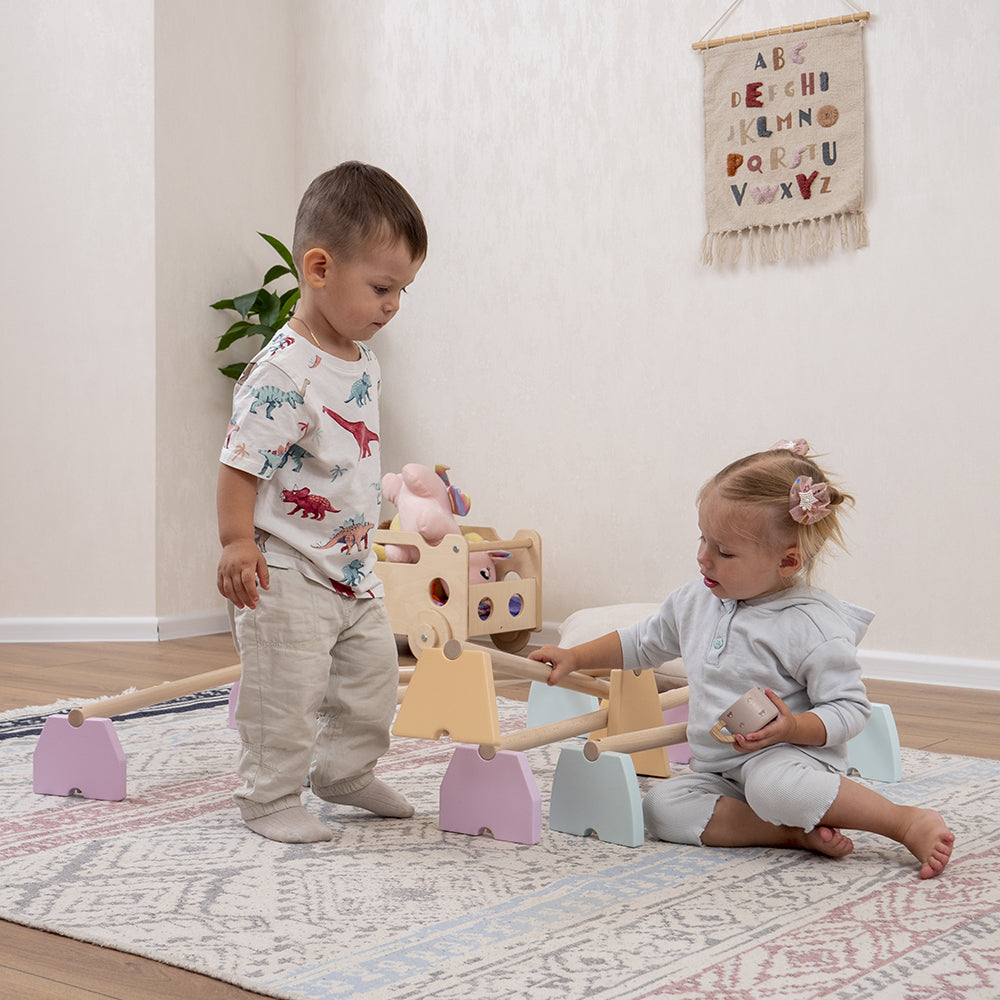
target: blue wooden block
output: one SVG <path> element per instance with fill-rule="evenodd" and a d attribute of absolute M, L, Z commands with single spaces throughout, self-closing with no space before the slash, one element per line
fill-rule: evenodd
<path fill-rule="evenodd" d="M 594 763 L 585 759 L 582 747 L 568 746 L 561 750 L 553 778 L 550 802 L 549 825 L 552 830 L 579 836 L 595 833 L 603 841 L 629 847 L 640 847 L 645 840 L 641 798 L 635 771 L 629 755 L 615 752 L 603 752 Z"/>
<path fill-rule="evenodd" d="M 538 682 L 532 682 L 530 686 L 527 711 L 527 727 L 532 728 L 590 713 L 598 710 L 600 706 L 599 699 L 595 696 Z"/>
<path fill-rule="evenodd" d="M 887 782 L 898 782 L 902 777 L 900 745 L 896 727 L 890 706 L 879 703 L 872 703 L 873 712 L 864 730 L 847 743 L 849 769 L 855 770 L 864 778 Z"/>

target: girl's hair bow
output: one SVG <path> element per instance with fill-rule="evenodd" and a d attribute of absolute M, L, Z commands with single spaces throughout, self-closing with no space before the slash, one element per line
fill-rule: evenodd
<path fill-rule="evenodd" d="M 831 514 L 829 490 L 826 483 L 814 484 L 812 478 L 804 476 L 796 479 L 790 491 L 790 515 L 798 523 L 806 525 L 813 524 Z"/>

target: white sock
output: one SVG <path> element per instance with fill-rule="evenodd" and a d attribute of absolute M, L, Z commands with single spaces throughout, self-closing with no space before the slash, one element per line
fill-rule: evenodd
<path fill-rule="evenodd" d="M 271 840 L 284 843 L 312 843 L 332 840 L 333 832 L 303 807 L 298 805 L 259 818 L 244 820 L 247 827 L 259 835 Z"/>
<path fill-rule="evenodd" d="M 408 818 L 414 815 L 415 810 L 405 797 L 374 776 L 372 781 L 360 789 L 349 793 L 331 794 L 313 786 L 313 792 L 325 801 L 336 804 L 359 807 L 380 816 L 395 818 Z"/>

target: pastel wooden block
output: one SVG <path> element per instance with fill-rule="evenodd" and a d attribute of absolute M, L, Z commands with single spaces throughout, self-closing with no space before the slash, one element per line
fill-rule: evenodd
<path fill-rule="evenodd" d="M 663 724 L 668 725 L 679 723 L 687 723 L 689 719 L 689 705 L 685 704 L 662 711 Z M 668 746 L 668 756 L 671 763 L 676 764 L 688 764 L 692 756 L 688 742 Z"/>
<path fill-rule="evenodd" d="M 440 647 L 428 646 L 421 650 L 401 704 L 392 731 L 396 736 L 435 740 L 448 733 L 456 743 L 481 744 L 497 744 L 501 740 L 491 659 L 488 651 L 464 649 L 456 659 L 450 659 Z"/>
<path fill-rule="evenodd" d="M 614 670 L 610 676 L 611 690 L 609 700 L 607 735 L 613 736 L 663 725 L 663 711 L 660 705 L 655 678 L 652 671 Z M 669 754 L 665 746 L 631 753 L 636 774 L 655 777 L 670 777 Z"/>
<path fill-rule="evenodd" d="M 613 752 L 602 753 L 595 762 L 590 762 L 584 756 L 582 747 L 568 746 L 561 749 L 553 780 L 550 800 L 549 825 L 552 830 L 579 836 L 587 836 L 594 832 L 603 841 L 629 847 L 642 846 L 645 836 L 640 792 L 634 767 L 629 755 Z"/>
<path fill-rule="evenodd" d="M 111 719 L 101 717 L 85 718 L 80 726 L 72 726 L 66 714 L 46 718 L 33 755 L 33 789 L 35 793 L 67 796 L 78 792 L 86 798 L 121 802 L 126 796 L 126 759 Z"/>
<path fill-rule="evenodd" d="M 532 728 L 591 713 L 600 707 L 599 699 L 595 696 L 533 681 L 530 686 L 527 707 L 527 727 Z"/>
<path fill-rule="evenodd" d="M 441 830 L 475 836 L 490 831 L 495 839 L 524 844 L 537 844 L 541 838 L 541 796 L 524 752 L 499 751 L 492 760 L 483 760 L 475 746 L 458 746 L 447 769 L 439 791 L 439 826 Z"/>
<path fill-rule="evenodd" d="M 849 768 L 857 771 L 862 777 L 885 782 L 898 782 L 902 778 L 901 755 L 898 734 L 890 706 L 879 703 L 872 703 L 873 712 L 864 730 L 847 743 Z"/>

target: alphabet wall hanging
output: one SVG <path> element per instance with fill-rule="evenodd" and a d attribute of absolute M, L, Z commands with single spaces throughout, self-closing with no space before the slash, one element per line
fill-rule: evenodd
<path fill-rule="evenodd" d="M 705 179 L 707 230 L 701 250 L 704 264 L 737 263 L 745 251 L 750 260 L 776 261 L 825 255 L 838 247 L 855 250 L 869 244 L 864 202 L 865 117 L 862 30 L 870 15 L 860 11 L 848 15 L 694 43 L 704 54 Z"/>

